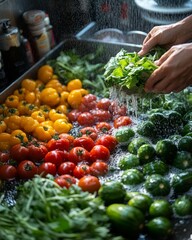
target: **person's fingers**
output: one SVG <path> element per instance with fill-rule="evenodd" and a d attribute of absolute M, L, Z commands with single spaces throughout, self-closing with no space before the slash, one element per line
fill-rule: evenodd
<path fill-rule="evenodd" d="M 173 51 L 169 50 L 163 54 L 155 63 L 155 64 L 159 66 L 167 60 L 172 53 L 172 52 Z"/>
<path fill-rule="evenodd" d="M 161 73 L 163 74 L 159 73 L 159 69 L 156 69 L 151 75 L 148 79 L 145 84 L 144 89 L 146 92 L 150 92 L 154 90 L 154 86 L 165 77 L 163 73 Z"/>

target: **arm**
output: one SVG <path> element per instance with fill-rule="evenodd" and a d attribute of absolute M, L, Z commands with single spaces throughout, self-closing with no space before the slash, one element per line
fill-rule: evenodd
<path fill-rule="evenodd" d="M 138 54 L 143 55 L 150 51 L 151 49 L 157 45 L 159 45 L 163 46 L 168 49 L 172 46 L 178 44 L 184 43 L 192 39 L 192 15 L 191 15 L 176 23 L 168 25 L 158 26 L 154 27 L 148 34 L 144 40 L 142 49 Z"/>

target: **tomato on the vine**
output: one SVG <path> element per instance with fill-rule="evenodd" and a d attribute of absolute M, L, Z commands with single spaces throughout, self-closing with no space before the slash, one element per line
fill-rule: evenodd
<path fill-rule="evenodd" d="M 11 147 L 10 151 L 10 155 L 12 159 L 18 162 L 21 162 L 23 160 L 28 159 L 29 155 L 29 150 L 27 146 L 23 144 L 19 144 L 21 143 L 17 144 Z"/>
<path fill-rule="evenodd" d="M 101 161 L 97 161 L 91 164 L 90 169 L 91 175 L 96 176 L 101 176 L 105 175 L 108 171 L 108 164 L 105 162 Z"/>
<path fill-rule="evenodd" d="M 64 138 L 56 139 L 53 138 L 49 140 L 47 144 L 47 147 L 49 151 L 56 150 L 56 149 L 60 150 L 64 150 L 68 151 L 70 147 L 70 141 L 66 138 Z"/>
<path fill-rule="evenodd" d="M 83 136 L 87 136 L 93 139 L 94 140 L 96 140 L 98 135 L 97 131 L 92 127 L 85 127 L 81 129 L 80 130 L 80 135 Z"/>
<path fill-rule="evenodd" d="M 51 150 L 53 151 L 49 151 L 45 156 L 44 161 L 46 162 L 50 162 L 56 165 L 57 168 L 63 161 L 62 152 L 63 151 L 57 150 Z"/>
<path fill-rule="evenodd" d="M 76 164 L 82 162 L 89 162 L 90 158 L 90 154 L 89 153 L 85 148 L 81 147 L 73 147 L 69 152 L 69 161 L 70 161 Z"/>
<path fill-rule="evenodd" d="M 17 171 L 16 167 L 13 166 L 8 164 L 4 164 L 6 165 L 1 165 L 0 168 L 0 179 L 3 180 L 11 180 L 15 179 L 17 175 Z"/>
<path fill-rule="evenodd" d="M 38 168 L 32 161 L 26 160 L 24 160 L 20 162 L 17 168 L 17 171 L 19 178 L 24 179 L 30 179 L 34 177 L 34 175 L 38 173 Z"/>
<path fill-rule="evenodd" d="M 73 174 L 73 170 L 74 170 L 76 165 L 72 162 L 71 162 L 67 161 L 69 162 L 64 162 L 60 164 L 57 171 L 59 175 L 68 174 Z"/>
<path fill-rule="evenodd" d="M 77 165 L 74 170 L 73 173 L 74 177 L 78 178 L 79 179 L 86 175 L 89 175 L 90 173 L 90 169 L 89 165 L 85 164 L 79 164 L 81 165 Z"/>
<path fill-rule="evenodd" d="M 108 162 L 108 161 L 110 157 L 110 152 L 107 147 L 106 147 L 102 145 L 95 145 L 90 152 L 90 160 L 91 162 L 95 162 L 97 160 L 104 160 L 102 161 Z"/>
<path fill-rule="evenodd" d="M 112 129 L 112 125 L 111 127 L 110 123 L 104 122 L 100 122 L 96 124 L 96 129 L 100 132 L 105 133 L 107 133 L 111 130 L 109 129 Z"/>
<path fill-rule="evenodd" d="M 92 115 L 93 114 L 95 122 L 100 122 L 107 121 L 107 122 L 111 121 L 112 117 L 112 114 L 108 111 L 100 109 L 93 109 L 95 110 L 91 110 Z"/>
<path fill-rule="evenodd" d="M 3 163 L 7 163 L 9 161 L 10 157 L 10 153 L 8 152 L 1 152 L 0 150 L 0 162 Z"/>
<path fill-rule="evenodd" d="M 110 99 L 106 98 L 103 98 L 101 99 L 97 102 L 96 107 L 99 109 L 108 110 L 111 104 L 111 103 Z"/>
<path fill-rule="evenodd" d="M 132 122 L 131 118 L 127 116 L 121 116 L 117 118 L 116 118 L 113 123 L 114 124 L 114 128 L 118 128 L 122 126 L 126 126 L 131 124 Z"/>
<path fill-rule="evenodd" d="M 98 190 L 99 190 L 101 186 L 100 182 L 98 178 L 94 176 L 85 176 L 83 177 L 79 180 L 78 185 L 83 191 L 87 191 L 91 193 L 98 192 Z"/>
<path fill-rule="evenodd" d="M 96 140 L 95 145 L 102 145 L 108 148 L 110 152 L 114 151 L 114 150 L 118 143 L 115 137 L 111 135 L 107 134 L 106 134 L 104 135 L 103 135 L 97 139 L 97 142 Z"/>
<path fill-rule="evenodd" d="M 74 143 L 73 141 L 74 147 L 75 147 L 79 146 L 84 148 L 88 151 L 89 151 L 93 148 L 95 144 L 93 140 L 92 139 L 92 138 L 85 136 L 81 136 L 83 137 L 79 137 L 74 140 Z"/>
<path fill-rule="evenodd" d="M 80 113 L 80 114 L 77 119 L 77 120 L 79 124 L 79 125 L 84 126 L 93 125 L 95 123 L 95 119 L 93 115 L 94 114 L 92 114 L 89 112 L 82 112 L 84 113 Z"/>
<path fill-rule="evenodd" d="M 29 155 L 28 159 L 34 162 L 39 162 L 43 160 L 45 156 L 48 152 L 48 151 L 45 145 L 41 142 L 35 141 L 36 142 L 32 142 L 28 144 Z"/>
<path fill-rule="evenodd" d="M 50 174 L 54 176 L 55 176 L 57 172 L 56 165 L 54 163 L 48 162 L 43 162 L 38 168 L 38 174 L 42 176 L 43 177 L 44 177 L 48 174 Z"/>

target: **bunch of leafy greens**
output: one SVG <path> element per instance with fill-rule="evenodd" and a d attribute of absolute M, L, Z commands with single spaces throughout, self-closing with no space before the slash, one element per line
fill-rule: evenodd
<path fill-rule="evenodd" d="M 104 64 L 102 63 L 95 63 L 99 54 L 100 54 L 100 50 L 98 48 L 98 52 L 87 54 L 83 56 L 77 53 L 75 49 L 71 49 L 73 50 L 65 51 L 61 51 L 59 55 L 56 59 L 49 60 L 48 63 L 49 64 L 53 67 L 55 73 L 63 84 L 67 84 L 69 81 L 77 78 L 81 80 L 83 84 L 83 87 L 90 90 L 93 94 L 101 95 L 105 96 L 108 95 L 107 89 L 104 82 L 104 76 L 103 78 L 104 68 Z"/>
<path fill-rule="evenodd" d="M 123 49 L 119 52 L 118 52 L 116 56 L 111 58 L 104 68 L 105 68 L 104 76 L 105 78 L 105 82 L 108 87 L 112 87 L 114 86 L 125 89 L 130 90 L 130 93 L 143 93 L 144 91 L 144 85 L 146 81 L 154 70 L 158 68 L 157 67 L 154 62 L 156 60 L 160 58 L 160 57 L 164 52 L 163 48 L 158 47 L 154 49 L 150 52 L 150 53 L 143 57 L 139 56 L 138 53 L 134 52 L 129 53 L 124 49 Z"/>
<path fill-rule="evenodd" d="M 59 239 L 74 240 L 83 240 L 81 239 L 90 240 L 100 240 L 105 239 L 122 240 L 122 237 L 113 237 L 109 231 L 109 223 L 105 211 L 105 207 L 99 198 L 96 198 L 94 195 L 87 192 L 83 192 L 77 185 L 75 185 L 68 189 L 59 187 L 51 178 L 41 178 L 40 176 L 36 176 L 35 178 L 24 183 L 20 188 L 18 192 L 18 198 L 15 205 L 11 208 L 5 205 L 0 205 L 0 240 L 15 240 L 19 239 L 26 240 L 55 240 Z"/>

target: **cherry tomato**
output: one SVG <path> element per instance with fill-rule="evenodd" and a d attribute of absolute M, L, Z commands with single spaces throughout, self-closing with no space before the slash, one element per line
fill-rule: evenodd
<path fill-rule="evenodd" d="M 60 176 L 60 177 L 64 179 L 68 182 L 71 187 L 72 184 L 76 184 L 76 180 L 75 177 L 72 176 L 68 174 L 64 174 Z"/>
<path fill-rule="evenodd" d="M 90 169 L 91 175 L 96 176 L 101 176 L 105 175 L 108 171 L 108 164 L 105 162 L 101 161 L 97 161 L 91 164 Z"/>
<path fill-rule="evenodd" d="M 88 151 L 89 151 L 93 148 L 95 144 L 93 140 L 92 139 L 92 138 L 85 136 L 81 136 L 83 137 L 76 138 L 74 141 L 74 147 L 75 147 L 79 146 L 84 148 Z"/>
<path fill-rule="evenodd" d="M 58 149 L 59 150 L 64 150 L 68 151 L 70 147 L 70 141 L 66 138 L 56 139 L 52 138 L 52 139 L 48 141 L 47 146 L 48 150 L 50 151 Z"/>
<path fill-rule="evenodd" d="M 60 135 L 59 133 L 59 138 L 62 139 L 68 139 L 70 144 L 70 147 L 74 146 L 73 145 L 74 137 L 71 135 L 67 133 L 61 133 Z"/>
<path fill-rule="evenodd" d="M 108 110 L 111 104 L 111 103 L 110 99 L 107 98 L 103 98 L 97 102 L 96 107 L 100 109 L 107 110 Z"/>
<path fill-rule="evenodd" d="M 89 165 L 85 164 L 81 164 L 81 165 L 76 166 L 73 172 L 74 177 L 78 178 L 79 179 L 86 175 L 89 175 L 90 173 L 90 169 Z"/>
<path fill-rule="evenodd" d="M 45 156 L 44 160 L 45 162 L 49 162 L 55 164 L 57 168 L 63 161 L 63 158 L 61 152 L 63 151 L 55 150 L 51 150 L 53 151 L 49 151 Z"/>
<path fill-rule="evenodd" d="M 48 174 L 50 174 L 54 176 L 55 176 L 57 171 L 56 166 L 54 163 L 49 162 L 45 162 L 41 164 L 38 168 L 38 174 L 39 174 L 43 177 L 44 177 Z"/>
<path fill-rule="evenodd" d="M 108 148 L 110 152 L 114 151 L 115 148 L 118 142 L 117 141 L 115 137 L 111 135 L 107 134 L 105 134 L 98 138 L 95 144 L 96 145 L 102 145 Z"/>
<path fill-rule="evenodd" d="M 76 109 L 74 109 L 70 111 L 67 115 L 70 122 L 74 122 L 77 121 L 78 116 L 82 113 L 78 110 Z"/>
<path fill-rule="evenodd" d="M 36 141 L 34 142 L 33 142 L 28 145 L 29 155 L 28 159 L 34 162 L 39 162 L 43 160 L 45 156 L 48 152 L 47 148 L 46 147 L 43 143 Z"/>
<path fill-rule="evenodd" d="M 97 97 L 95 95 L 91 94 L 86 94 L 88 95 L 85 95 L 82 99 L 81 103 L 90 110 L 91 109 L 97 108 L 96 107 L 96 103 Z"/>
<path fill-rule="evenodd" d="M 99 190 L 101 186 L 100 182 L 98 178 L 94 176 L 85 176 L 83 177 L 79 180 L 78 185 L 83 191 L 87 191 L 91 193 L 98 192 L 98 190 Z"/>
<path fill-rule="evenodd" d="M 70 150 L 69 155 L 69 161 L 70 161 L 76 164 L 82 162 L 89 162 L 90 158 L 90 154 L 89 153 L 85 148 L 81 147 L 74 147 Z"/>
<path fill-rule="evenodd" d="M 84 136 L 84 135 L 89 137 L 93 139 L 94 140 L 96 140 L 98 135 L 96 130 L 92 127 L 85 127 L 81 129 L 80 130 L 80 135 L 83 136 Z"/>
<path fill-rule="evenodd" d="M 61 187 L 64 188 L 64 187 L 68 189 L 70 186 L 69 182 L 65 179 L 60 176 L 59 176 L 55 178 L 54 181 L 56 183 Z"/>
<path fill-rule="evenodd" d="M 93 114 L 95 121 L 96 122 L 111 121 L 112 117 L 111 113 L 108 111 L 100 109 L 96 110 L 98 109 L 95 109 L 90 112 Z"/>
<path fill-rule="evenodd" d="M 11 147 L 10 151 L 10 155 L 12 159 L 18 162 L 21 162 L 23 160 L 28 159 L 29 155 L 29 150 L 27 146 L 26 148 L 26 146 L 19 143 L 20 144 L 17 144 Z"/>
<path fill-rule="evenodd" d="M 0 162 L 3 163 L 7 163 L 9 161 L 10 157 L 10 153 L 8 152 L 1 152 L 0 150 Z"/>
<path fill-rule="evenodd" d="M 1 165 L 0 168 L 0 179 L 3 180 L 11 180 L 15 179 L 17 175 L 17 171 L 16 167 L 13 166 L 8 164 L 4 164 L 6 165 Z"/>
<path fill-rule="evenodd" d="M 110 152 L 107 147 L 106 147 L 102 145 L 95 145 L 90 152 L 90 160 L 91 162 L 95 162 L 97 160 L 104 160 L 102 161 L 108 162 L 108 161 L 110 157 Z"/>
<path fill-rule="evenodd" d="M 25 161 L 21 161 L 18 166 L 17 169 L 17 171 L 19 178 L 24 179 L 30 179 L 34 177 L 34 175 L 38 173 L 38 168 L 33 162 L 28 160 L 23 160 Z"/>
<path fill-rule="evenodd" d="M 82 113 L 78 116 L 77 120 L 79 124 L 79 125 L 84 126 L 86 126 L 90 125 L 89 126 L 94 124 L 95 122 L 94 116 L 90 113 L 88 112 L 84 112 Z"/>
<path fill-rule="evenodd" d="M 100 122 L 96 124 L 96 129 L 100 132 L 105 133 L 109 132 L 110 129 L 112 129 L 112 127 L 109 123 L 105 122 Z"/>
<path fill-rule="evenodd" d="M 116 118 L 113 123 L 114 124 L 114 128 L 118 128 L 122 126 L 126 126 L 131 124 L 132 122 L 131 118 L 127 116 L 121 116 L 117 118 Z"/>
<path fill-rule="evenodd" d="M 63 162 L 63 164 L 62 162 L 58 168 L 58 171 L 57 171 L 59 175 L 68 174 L 73 174 L 73 170 L 74 170 L 76 165 L 72 162 Z"/>

